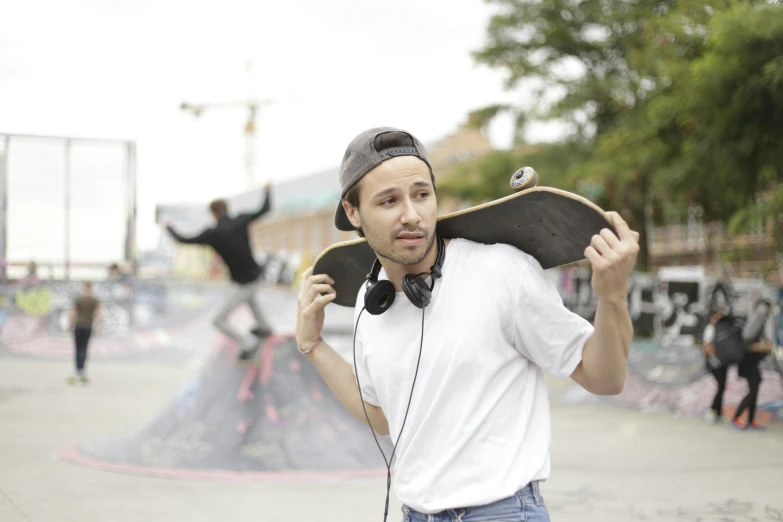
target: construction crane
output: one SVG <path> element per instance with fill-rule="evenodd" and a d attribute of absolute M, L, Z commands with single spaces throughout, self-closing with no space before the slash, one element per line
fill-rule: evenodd
<path fill-rule="evenodd" d="M 248 117 L 244 127 L 245 145 L 245 155 L 246 187 L 248 190 L 252 189 L 255 182 L 254 172 L 255 156 L 255 141 L 256 119 L 259 109 L 272 104 L 274 100 L 268 99 L 256 99 L 252 97 L 253 90 L 252 85 L 252 74 L 251 76 L 252 63 L 247 63 L 246 67 L 248 75 L 248 99 L 229 102 L 202 104 L 196 104 L 185 102 L 181 103 L 180 109 L 186 111 L 191 111 L 197 119 L 206 110 L 244 108 L 248 110 Z"/>

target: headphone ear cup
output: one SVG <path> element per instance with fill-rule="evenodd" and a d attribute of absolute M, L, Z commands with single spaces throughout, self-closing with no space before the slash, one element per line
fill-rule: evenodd
<path fill-rule="evenodd" d="M 406 274 L 403 278 L 402 287 L 405 294 L 414 306 L 421 308 L 428 306 L 431 298 L 431 292 L 428 287 L 425 280 L 421 277 L 417 277 L 411 274 Z"/>
<path fill-rule="evenodd" d="M 365 308 L 372 315 L 379 315 L 385 312 L 392 304 L 396 296 L 396 290 L 391 282 L 387 280 L 383 280 L 374 283 L 369 286 L 364 296 Z"/>

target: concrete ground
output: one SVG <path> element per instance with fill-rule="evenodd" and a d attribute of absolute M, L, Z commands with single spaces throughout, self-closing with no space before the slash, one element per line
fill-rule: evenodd
<path fill-rule="evenodd" d="M 126 431 L 152 417 L 196 369 L 197 358 L 185 364 L 157 360 L 97 361 L 91 365 L 92 384 L 88 387 L 64 385 L 71 363 L 2 356 L 0 360 L 0 521 L 9 522 L 264 521 L 381 521 L 385 494 L 385 476 L 369 479 L 235 483 L 159 479 L 80 468 L 57 459 L 56 452 L 64 446 Z M 783 427 L 778 423 L 765 432 L 739 432 L 724 426 L 711 426 L 698 419 L 617 409 L 598 404 L 569 406 L 553 399 L 553 474 L 542 490 L 553 521 L 783 521 Z M 399 503 L 393 497 L 388 520 L 400 521 Z M 561 387 L 553 382 L 554 397 Z"/>

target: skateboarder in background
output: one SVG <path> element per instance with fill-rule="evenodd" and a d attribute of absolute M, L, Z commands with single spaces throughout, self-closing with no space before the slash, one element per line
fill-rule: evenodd
<path fill-rule="evenodd" d="M 486 245 L 462 239 L 443 240 L 436 235 L 437 207 L 433 174 L 423 145 L 409 133 L 391 128 L 374 128 L 360 134 L 348 145 L 340 170 L 342 196 L 334 219 L 338 229 L 360 231 L 380 260 L 356 298 L 355 363 L 346 362 L 321 336 L 325 306 L 336 297 L 329 274 L 312 275 L 312 267 L 303 274 L 300 290 L 296 337 L 299 350 L 309 358 L 341 402 L 355 417 L 370 424 L 379 434 L 391 434 L 396 460 L 395 490 L 404 507 L 405 522 L 468 517 L 477 522 L 491 519 L 549 521 L 538 484 L 549 477 L 550 418 L 544 373 L 571 378 L 593 394 L 616 394 L 622 391 L 633 329 L 627 306 L 627 283 L 638 253 L 638 236 L 616 212 L 607 214 L 620 237 L 605 228 L 584 252 L 593 269 L 592 285 L 598 300 L 594 325 L 566 309 L 557 291 L 536 259 L 507 244 Z"/>
<path fill-rule="evenodd" d="M 69 384 L 73 384 L 80 380 L 85 385 L 88 381 L 85 368 L 88 352 L 88 345 L 93 332 L 99 330 L 102 319 L 101 307 L 100 303 L 92 294 L 92 282 L 85 282 L 83 286 L 83 292 L 75 301 L 70 311 L 69 318 L 69 327 L 74 331 L 76 374 L 68 379 Z"/>
<path fill-rule="evenodd" d="M 188 238 L 182 236 L 173 229 L 171 222 L 167 222 L 166 226 L 171 235 L 180 243 L 207 245 L 213 248 L 228 267 L 232 284 L 227 294 L 223 305 L 214 320 L 214 325 L 227 336 L 235 341 L 240 347 L 240 360 L 250 360 L 260 347 L 260 340 L 270 335 L 272 331 L 255 299 L 261 280 L 262 270 L 253 256 L 250 244 L 248 229 L 251 223 L 260 218 L 271 209 L 271 186 L 268 182 L 264 188 L 265 202 L 256 212 L 241 214 L 233 218 L 228 216 L 228 206 L 224 200 L 216 200 L 211 203 L 209 208 L 216 222 L 215 226 L 207 229 L 196 236 Z M 251 336 L 244 336 L 229 323 L 229 315 L 242 304 L 248 304 L 258 325 L 251 330 Z"/>

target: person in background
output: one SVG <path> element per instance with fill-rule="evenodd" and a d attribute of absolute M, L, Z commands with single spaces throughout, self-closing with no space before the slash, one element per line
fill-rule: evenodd
<path fill-rule="evenodd" d="M 102 318 L 100 302 L 92 295 L 92 282 L 85 282 L 83 286 L 83 292 L 75 301 L 70 311 L 69 324 L 74 333 L 75 349 L 75 363 L 76 371 L 74 376 L 69 377 L 68 382 L 74 384 L 79 381 L 85 384 L 89 383 L 85 370 L 89 343 L 94 328 L 99 329 Z"/>
<path fill-rule="evenodd" d="M 727 373 L 729 365 L 724 365 L 717 356 L 714 343 L 715 339 L 715 326 L 719 320 L 723 318 L 723 310 L 718 309 L 711 314 L 710 321 L 705 328 L 703 335 L 703 349 L 706 360 L 707 368 L 717 382 L 717 389 L 710 408 L 705 417 L 709 422 L 718 424 L 722 422 L 723 398 L 725 392 Z"/>
<path fill-rule="evenodd" d="M 742 332 L 742 339 L 748 345 L 738 366 L 738 375 L 747 381 L 749 388 L 748 392 L 739 405 L 731 422 L 734 427 L 740 429 L 761 430 L 766 429 L 758 423 L 755 416 L 760 385 L 763 379 L 760 367 L 761 361 L 772 352 L 772 343 L 767 340 L 764 335 L 764 327 L 771 312 L 771 303 L 764 299 L 759 299 L 755 304 L 754 309 Z M 742 417 L 746 409 L 748 413 L 747 421 Z"/>
<path fill-rule="evenodd" d="M 20 283 L 25 287 L 34 286 L 40 284 L 40 280 L 37 271 L 38 267 L 36 261 L 30 261 L 27 266 L 27 274 L 21 279 Z"/>
<path fill-rule="evenodd" d="M 251 360 L 260 347 L 260 340 L 272 335 L 272 330 L 256 300 L 256 294 L 262 280 L 262 270 L 252 254 L 248 230 L 251 223 L 260 218 L 270 210 L 271 186 L 268 182 L 264 189 L 265 195 L 264 204 L 255 212 L 229 217 L 227 203 L 223 200 L 216 200 L 211 203 L 209 208 L 216 222 L 215 226 L 207 229 L 196 236 L 188 238 L 182 236 L 173 229 L 171 222 L 167 222 L 166 227 L 174 239 L 181 243 L 190 244 L 209 245 L 221 258 L 229 269 L 232 286 L 226 296 L 224 304 L 214 320 L 214 325 L 227 336 L 235 341 L 240 349 L 239 360 Z M 250 338 L 241 334 L 229 323 L 229 317 L 234 310 L 244 304 L 248 305 L 256 321 L 256 327 L 252 329 Z"/>
<path fill-rule="evenodd" d="M 122 280 L 123 275 L 118 264 L 113 262 L 108 268 L 108 280 L 113 281 L 118 281 Z"/>

